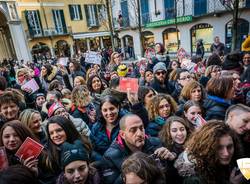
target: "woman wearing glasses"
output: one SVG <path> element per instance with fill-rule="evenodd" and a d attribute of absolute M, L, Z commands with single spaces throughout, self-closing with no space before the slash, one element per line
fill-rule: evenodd
<path fill-rule="evenodd" d="M 146 133 L 154 137 L 157 137 L 160 130 L 161 130 L 167 119 L 169 117 L 172 115 L 174 115 L 177 109 L 177 105 L 175 101 L 170 95 L 162 94 L 157 94 L 151 101 L 151 103 L 148 111 L 150 123 L 148 125 L 146 129 Z"/>
<path fill-rule="evenodd" d="M 189 71 L 186 69 L 177 69 L 176 72 L 176 80 L 174 86 L 175 89 L 174 90 L 171 95 L 176 101 L 178 101 L 178 97 L 180 96 L 182 88 L 186 86 L 192 79 L 193 81 L 193 78 Z"/>

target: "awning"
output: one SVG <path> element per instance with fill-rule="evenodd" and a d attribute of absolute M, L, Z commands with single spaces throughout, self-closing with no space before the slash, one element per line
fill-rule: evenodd
<path fill-rule="evenodd" d="M 73 34 L 73 39 L 77 39 L 90 38 L 98 37 L 103 36 L 110 36 L 110 32 L 94 32 L 90 33 L 81 33 Z"/>

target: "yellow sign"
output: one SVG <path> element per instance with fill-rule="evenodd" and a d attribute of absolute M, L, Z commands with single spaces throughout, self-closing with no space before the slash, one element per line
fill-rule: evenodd
<path fill-rule="evenodd" d="M 243 176 L 248 180 L 250 179 L 250 158 L 242 158 L 244 159 L 239 159 L 237 160 L 237 164 Z"/>

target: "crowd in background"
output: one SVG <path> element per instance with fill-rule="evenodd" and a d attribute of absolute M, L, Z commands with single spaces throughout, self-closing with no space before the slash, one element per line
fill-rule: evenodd
<path fill-rule="evenodd" d="M 215 36 L 215 41 L 211 47 L 211 54 L 206 58 L 202 47 L 202 40 L 198 40 L 196 56 L 191 57 L 185 56 L 174 59 L 170 58 L 161 43 L 155 44 L 154 53 L 147 59 L 129 64 L 124 64 L 122 54 L 118 52 L 108 53 L 103 51 L 101 65 L 86 63 L 83 56 L 76 59 L 70 58 L 67 66 L 62 65 L 56 59 L 41 63 L 35 62 L 22 62 L 18 63 L 13 60 L 4 60 L 0 65 L 0 147 L 4 147 L 7 154 L 9 167 L 0 169 L 0 184 L 26 183 L 57 184 L 123 184 L 152 184 L 177 183 L 242 184 L 247 182 L 237 167 L 236 159 L 250 157 L 250 52 L 243 50 L 224 54 L 224 44 Z M 42 153 L 36 158 L 21 159 L 14 155 L 27 137 L 31 138 L 44 146 Z M 138 78 L 139 91 L 135 93 L 129 89 L 125 92 L 120 90 L 120 77 Z M 32 92 L 31 88 L 23 85 L 33 78 L 40 87 L 36 92 Z"/>

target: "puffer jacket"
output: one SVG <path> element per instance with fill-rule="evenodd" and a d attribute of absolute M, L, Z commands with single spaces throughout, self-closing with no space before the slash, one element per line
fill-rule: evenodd
<path fill-rule="evenodd" d="M 112 143 L 108 150 L 104 153 L 102 168 L 103 172 L 103 178 L 106 184 L 123 184 L 122 179 L 120 175 L 121 173 L 121 166 L 124 160 L 132 154 L 132 153 L 126 145 L 123 139 L 119 136 L 118 136 L 116 140 Z M 145 143 L 141 151 L 144 153 L 149 154 L 149 155 L 153 154 L 156 149 L 162 147 L 162 145 L 159 139 L 154 137 L 145 137 Z"/>
<path fill-rule="evenodd" d="M 156 117 L 154 121 L 151 121 L 148 125 L 146 129 L 146 134 L 147 134 L 153 137 L 158 137 L 158 134 L 162 128 L 166 121 L 167 120 L 159 116 L 157 117 Z"/>
<path fill-rule="evenodd" d="M 225 115 L 227 108 L 231 105 L 231 101 L 226 100 L 222 98 L 215 96 L 208 95 L 206 99 L 204 101 L 203 106 L 206 112 L 205 120 L 209 120 L 214 119 L 223 120 L 225 119 Z"/>
<path fill-rule="evenodd" d="M 73 116 L 69 115 L 69 119 L 72 121 L 75 126 L 77 130 L 80 134 L 85 135 L 89 137 L 91 133 L 91 132 L 87 124 L 80 118 L 74 118 Z"/>
<path fill-rule="evenodd" d="M 104 153 L 109 147 L 113 141 L 118 136 L 120 128 L 119 127 L 119 119 L 120 119 L 119 117 L 115 124 L 115 126 L 110 133 L 110 138 L 108 137 L 105 125 L 105 122 L 98 122 L 94 124 L 91 130 L 91 137 L 90 135 L 91 142 L 93 146 L 94 151 L 92 153 L 92 160 L 97 161 L 101 160 Z"/>

